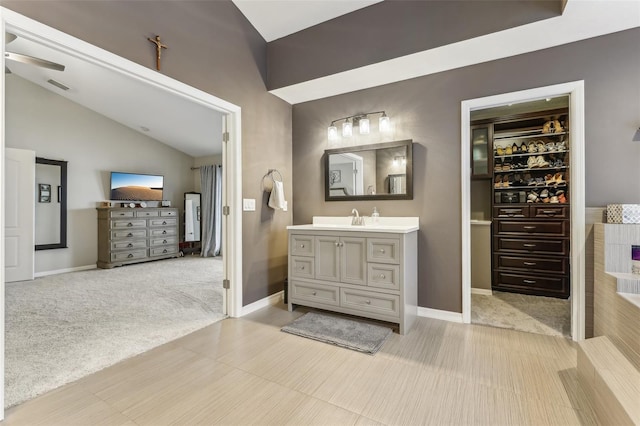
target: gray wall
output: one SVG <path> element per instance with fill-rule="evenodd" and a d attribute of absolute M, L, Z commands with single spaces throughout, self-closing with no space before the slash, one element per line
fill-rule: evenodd
<path fill-rule="evenodd" d="M 268 86 L 270 90 L 429 49 L 494 32 L 557 16 L 561 14 L 561 2 L 557 0 L 529 0 L 507 1 L 502 0 L 464 1 L 441 1 L 387 0 L 268 43 Z"/>
<path fill-rule="evenodd" d="M 7 75 L 6 80 L 6 147 L 35 150 L 37 156 L 51 159 L 68 161 L 67 194 L 68 249 L 35 251 L 35 272 L 44 272 L 96 264 L 97 258 L 97 202 L 109 200 L 110 170 L 164 175 L 164 198 L 172 201 L 172 205 L 182 209 L 183 192 L 194 190 L 190 169 L 194 158 L 109 119 L 15 75 Z M 47 206 L 57 206 L 56 185 L 52 185 L 52 203 Z M 38 205 L 36 201 L 36 228 L 38 228 Z"/>
<path fill-rule="evenodd" d="M 243 176 L 243 197 L 257 199 L 257 211 L 243 213 L 243 305 L 250 303 L 282 289 L 282 281 L 286 273 L 286 227 L 291 221 L 291 212 L 274 211 L 268 208 L 260 186 L 261 177 L 271 168 L 277 168 L 284 177 L 286 196 L 291 197 L 291 106 L 266 92 L 266 43 L 230 0 L 204 1 L 2 1 L 3 6 L 155 70 L 155 51 L 146 38 L 159 34 L 168 48 L 163 54 L 162 73 L 240 106 L 242 110 Z"/>
<path fill-rule="evenodd" d="M 369 215 L 375 204 L 384 216 L 420 216 L 419 251 L 419 306 L 461 312 L 460 209 L 460 104 L 463 100 L 577 80 L 585 80 L 586 100 L 586 202 L 588 206 L 599 206 L 611 203 L 640 203 L 640 143 L 630 142 L 640 122 L 640 50 L 636 47 L 640 41 L 640 28 L 540 51 L 476 65 L 370 89 L 297 105 L 293 109 L 294 216 L 294 224 L 308 223 L 314 215 L 348 215 L 353 206 Z M 362 111 L 385 109 L 394 122 L 396 140 L 414 139 L 414 199 L 406 201 L 324 202 L 322 154 L 327 147 L 326 127 L 332 120 Z"/>

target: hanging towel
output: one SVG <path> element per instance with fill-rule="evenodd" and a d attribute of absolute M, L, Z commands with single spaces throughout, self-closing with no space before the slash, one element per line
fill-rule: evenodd
<path fill-rule="evenodd" d="M 276 210 L 280 210 L 284 209 L 286 203 L 284 193 L 283 182 L 274 180 L 273 183 L 273 188 L 271 192 L 268 204 L 270 207 Z"/>

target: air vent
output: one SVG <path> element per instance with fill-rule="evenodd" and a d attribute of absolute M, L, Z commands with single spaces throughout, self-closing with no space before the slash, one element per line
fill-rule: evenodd
<path fill-rule="evenodd" d="M 66 86 L 61 83 L 56 81 L 52 79 L 49 79 L 48 82 L 49 83 L 55 86 L 64 91 L 69 90 L 69 87 Z"/>

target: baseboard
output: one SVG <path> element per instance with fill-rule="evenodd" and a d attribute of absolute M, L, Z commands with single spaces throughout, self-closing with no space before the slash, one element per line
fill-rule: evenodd
<path fill-rule="evenodd" d="M 242 307 L 241 315 L 239 316 L 244 316 L 261 309 L 270 306 L 275 305 L 282 302 L 283 298 L 283 290 L 278 292 L 250 304 Z"/>
<path fill-rule="evenodd" d="M 97 268 L 95 264 L 91 265 L 88 265 L 70 268 L 59 269 L 59 270 L 46 271 L 34 273 L 34 277 L 37 278 L 46 276 L 59 274 L 73 272 L 88 270 L 95 269 Z"/>
<path fill-rule="evenodd" d="M 492 294 L 492 290 L 490 289 L 473 288 L 472 286 L 471 290 L 471 294 L 487 295 L 491 296 Z"/>
<path fill-rule="evenodd" d="M 441 310 L 422 307 L 418 307 L 418 316 L 447 321 L 451 322 L 462 323 L 463 321 L 462 313 Z"/>

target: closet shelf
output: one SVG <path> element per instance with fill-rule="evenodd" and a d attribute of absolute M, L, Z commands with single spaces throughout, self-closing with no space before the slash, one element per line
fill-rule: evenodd
<path fill-rule="evenodd" d="M 549 167 L 533 168 L 521 168 L 505 170 L 494 170 L 495 175 L 496 174 L 503 173 L 505 174 L 510 173 L 515 173 L 535 171 L 548 171 L 568 169 L 568 166 L 564 165 L 566 166 Z"/>
<path fill-rule="evenodd" d="M 545 133 L 538 131 L 534 134 L 526 134 L 532 131 L 526 131 L 521 133 L 523 134 L 518 134 L 518 132 L 511 132 L 507 135 L 501 137 L 499 134 L 494 134 L 494 141 L 499 141 L 516 140 L 525 139 L 546 137 L 555 136 L 568 135 L 570 132 Z"/>
<path fill-rule="evenodd" d="M 565 150 L 561 151 L 549 151 L 528 153 L 521 153 L 505 155 L 495 155 L 494 153 L 494 158 L 498 159 L 503 158 L 521 157 L 534 155 L 536 156 L 540 155 L 559 154 L 567 153 L 570 151 L 568 150 Z"/>

